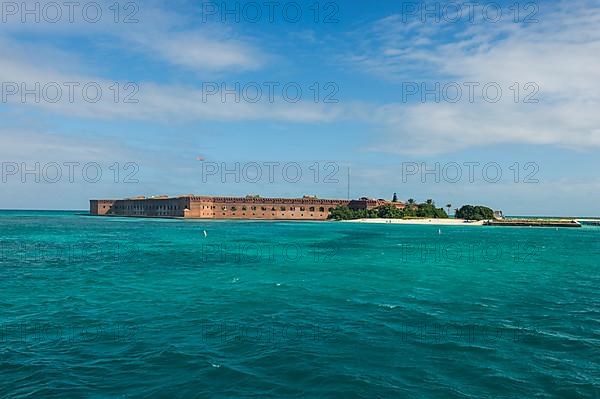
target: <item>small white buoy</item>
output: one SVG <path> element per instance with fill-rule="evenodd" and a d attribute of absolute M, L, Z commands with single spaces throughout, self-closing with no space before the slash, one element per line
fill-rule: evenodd
<path fill-rule="evenodd" d="M 204 237 L 207 237 L 208 235 L 206 231 L 206 230 L 203 231 Z"/>
<path fill-rule="evenodd" d="M 442 233 L 441 229 L 438 229 L 438 234 L 441 235 L 442 235 Z"/>

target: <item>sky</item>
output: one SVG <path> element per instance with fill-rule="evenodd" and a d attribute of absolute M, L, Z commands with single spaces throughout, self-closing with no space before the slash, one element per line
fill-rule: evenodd
<path fill-rule="evenodd" d="M 312 194 L 322 198 L 372 198 L 434 199 L 438 205 L 483 204 L 510 215 L 600 216 L 600 29 L 600 1 L 487 2 L 345 1 L 109 1 L 86 2 L 38 1 L 0 2 L 0 209 L 87 209 L 89 199 L 182 194 L 295 197 Z"/>

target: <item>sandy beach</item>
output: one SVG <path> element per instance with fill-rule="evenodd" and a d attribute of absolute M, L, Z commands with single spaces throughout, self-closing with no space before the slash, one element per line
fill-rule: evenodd
<path fill-rule="evenodd" d="M 355 220 L 348 220 L 343 222 L 358 223 L 392 224 L 419 225 L 433 225 L 446 226 L 450 225 L 455 226 L 483 226 L 485 221 L 474 221 L 470 222 L 463 219 L 357 219 Z"/>

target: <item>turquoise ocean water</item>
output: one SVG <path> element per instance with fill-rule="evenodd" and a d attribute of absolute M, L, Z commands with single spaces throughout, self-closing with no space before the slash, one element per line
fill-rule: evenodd
<path fill-rule="evenodd" d="M 138 397 L 242 397 L 265 398 L 298 397 L 356 398 L 600 398 L 600 227 L 573 229 L 462 227 L 415 226 L 288 222 L 218 222 L 93 218 L 70 212 L 2 212 L 0 219 L 0 398 Z"/>

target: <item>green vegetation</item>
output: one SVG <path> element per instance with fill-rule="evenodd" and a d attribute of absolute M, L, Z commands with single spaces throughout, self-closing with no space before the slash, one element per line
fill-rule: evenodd
<path fill-rule="evenodd" d="M 464 205 L 460 209 L 456 211 L 456 218 L 460 219 L 475 220 L 486 220 L 494 218 L 494 214 L 493 210 L 487 207 L 481 206 Z"/>
<path fill-rule="evenodd" d="M 421 218 L 448 218 L 447 213 L 441 208 L 436 208 L 433 201 L 429 202 L 424 204 L 419 204 L 416 209 L 416 217 Z M 415 208 L 409 208 L 409 212 L 410 211 Z"/>
<path fill-rule="evenodd" d="M 336 220 L 372 219 L 376 218 L 389 219 L 418 218 L 449 218 L 444 210 L 440 208 L 436 208 L 432 200 L 431 203 L 420 204 L 416 205 L 414 204 L 408 205 L 404 210 L 398 209 L 392 205 L 386 205 L 368 210 L 353 210 L 346 206 L 338 206 L 332 210 L 329 218 Z"/>

